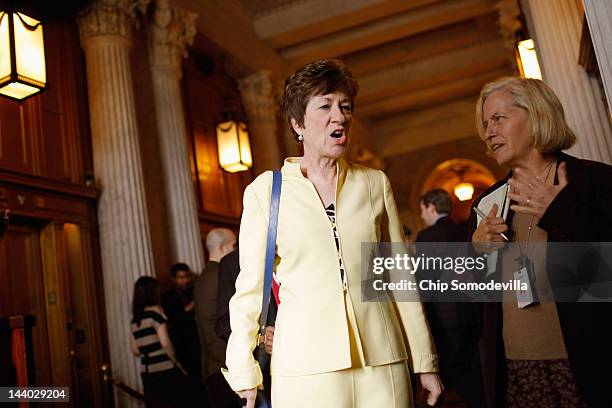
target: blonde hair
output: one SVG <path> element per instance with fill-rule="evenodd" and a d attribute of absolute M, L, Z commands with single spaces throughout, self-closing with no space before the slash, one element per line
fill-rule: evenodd
<path fill-rule="evenodd" d="M 526 110 L 528 115 L 528 127 L 533 140 L 534 147 L 541 153 L 549 153 L 569 148 L 575 144 L 576 136 L 567 123 L 562 105 L 555 93 L 545 82 L 537 79 L 514 77 L 503 77 L 489 83 L 483 87 L 476 105 L 476 124 L 480 138 L 485 139 L 485 130 L 483 122 L 483 106 L 486 98 L 496 91 L 506 91 L 512 95 L 515 105 Z"/>

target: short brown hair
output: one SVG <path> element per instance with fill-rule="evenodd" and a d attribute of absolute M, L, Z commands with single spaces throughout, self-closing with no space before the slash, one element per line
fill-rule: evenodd
<path fill-rule="evenodd" d="M 304 126 L 304 116 L 307 104 L 311 97 L 317 95 L 322 95 L 337 92 L 343 92 L 350 98 L 352 107 L 354 110 L 354 99 L 358 91 L 358 87 L 357 83 L 350 72 L 340 60 L 333 59 L 316 61 L 308 64 L 299 69 L 285 80 L 284 93 L 282 103 L 286 118 L 297 140 L 297 135 L 293 129 L 291 121 L 293 119 L 300 126 Z"/>
<path fill-rule="evenodd" d="M 432 203 L 438 214 L 447 213 L 445 214 L 450 214 L 452 210 L 452 199 L 449 193 L 442 189 L 437 188 L 426 192 L 421 198 L 420 202 L 421 201 L 426 208 Z"/>
<path fill-rule="evenodd" d="M 576 136 L 567 123 L 562 104 L 552 89 L 544 82 L 537 79 L 514 77 L 503 77 L 485 85 L 482 90 L 476 106 L 476 124 L 480 137 L 484 140 L 485 130 L 483 120 L 483 106 L 486 98 L 496 91 L 506 91 L 513 96 L 515 105 L 527 111 L 528 117 L 528 127 L 533 140 L 534 147 L 541 153 L 549 153 L 569 148 L 575 144 Z"/>

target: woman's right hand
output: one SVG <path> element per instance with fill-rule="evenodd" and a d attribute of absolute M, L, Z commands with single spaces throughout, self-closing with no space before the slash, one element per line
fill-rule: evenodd
<path fill-rule="evenodd" d="M 508 231 L 508 227 L 505 223 L 504 219 L 496 216 L 498 209 L 498 205 L 494 204 L 486 218 L 482 219 L 472 237 L 473 245 L 477 252 L 482 253 L 490 253 L 503 247 L 505 239 L 500 234 Z"/>
<path fill-rule="evenodd" d="M 245 407 L 248 408 L 255 408 L 255 404 L 257 395 L 257 388 L 253 388 L 244 390 L 239 391 L 235 391 L 241 399 L 246 399 L 247 403 Z"/>

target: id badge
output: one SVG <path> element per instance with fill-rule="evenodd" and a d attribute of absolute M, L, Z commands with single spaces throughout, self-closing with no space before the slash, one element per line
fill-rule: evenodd
<path fill-rule="evenodd" d="M 529 275 L 528 269 L 526 267 L 522 267 L 522 268 L 514 273 L 514 279 L 520 282 L 520 286 L 522 287 L 526 285 L 527 290 L 516 290 L 516 295 L 518 308 L 522 309 L 532 304 L 536 303 L 534 293 Z"/>

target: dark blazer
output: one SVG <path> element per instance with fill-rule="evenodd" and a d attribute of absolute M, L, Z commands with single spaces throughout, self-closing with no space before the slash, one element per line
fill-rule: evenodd
<path fill-rule="evenodd" d="M 216 321 L 215 330 L 216 334 L 227 342 L 231 333 L 229 306 L 229 301 L 236 291 L 235 284 L 237 278 L 240 271 L 239 258 L 239 250 L 238 248 L 221 259 L 219 264 L 218 283 L 218 291 L 216 315 Z M 272 296 L 270 303 L 267 321 L 267 326 L 274 326 L 277 310 L 277 305 Z"/>
<path fill-rule="evenodd" d="M 424 305 L 425 310 L 439 357 L 441 378 L 446 388 L 460 395 L 466 404 L 473 408 L 484 407 L 484 395 L 480 365 L 478 344 L 481 332 L 482 320 L 482 304 L 465 301 L 449 302 L 432 296 Z M 445 245 L 445 243 L 468 242 L 470 237 L 470 231 L 466 228 L 454 223 L 449 216 L 445 216 L 437 220 L 435 224 L 425 229 L 418 234 L 416 240 L 417 253 L 425 253 L 429 256 L 463 256 L 462 252 L 468 249 L 457 246 Z M 437 279 L 441 275 L 433 276 L 429 270 L 427 279 Z M 447 281 L 456 277 L 444 275 L 440 278 Z M 439 244 L 423 246 L 424 242 L 434 242 Z M 417 273 L 417 279 L 421 278 Z"/>
<path fill-rule="evenodd" d="M 566 162 L 569 184 L 559 193 L 537 225 L 548 233 L 548 244 L 547 259 L 557 259 L 565 255 L 549 243 L 558 242 L 612 242 L 612 167 L 602 163 L 579 159 L 560 152 L 557 155 L 557 163 Z M 561 302 L 558 297 L 556 303 L 562 332 L 570 364 L 581 395 L 592 407 L 612 407 L 612 394 L 609 390 L 609 374 L 605 374 L 612 366 L 612 303 L 585 303 Z M 494 336 L 494 341 L 489 341 L 485 351 L 489 356 L 484 376 L 498 379 L 489 391 L 495 392 L 497 405 L 504 400 L 505 380 L 505 359 L 503 346 L 501 305 L 497 303 L 488 303 L 485 307 L 484 335 Z M 587 268 L 564 272 L 564 276 L 559 276 L 559 270 L 552 270 L 548 267 L 547 272 L 549 280 L 553 285 L 560 280 L 567 284 L 585 287 L 593 280 L 593 273 Z M 510 174 L 483 193 L 483 197 L 507 181 Z M 472 211 L 470 222 L 471 231 L 476 230 L 476 217 Z M 506 223 L 511 226 L 513 212 L 509 211 Z M 480 196 L 472 205 L 477 206 L 480 201 Z"/>
<path fill-rule="evenodd" d="M 225 362 L 225 352 L 226 342 L 215 334 L 217 298 L 218 294 L 218 269 L 219 263 L 214 261 L 208 261 L 202 273 L 198 278 L 194 286 L 195 315 L 199 332 L 199 336 L 201 348 L 201 354 L 203 378 L 218 373 Z"/>
<path fill-rule="evenodd" d="M 463 302 L 440 302 L 439 299 L 424 299 L 424 304 L 429 323 L 432 329 L 468 327 L 481 325 L 481 320 L 482 306 L 478 304 Z M 459 225 L 452 221 L 450 217 L 446 216 L 437 220 L 435 224 L 419 232 L 416 239 L 416 248 L 421 252 L 419 243 L 428 242 L 436 242 L 440 243 L 449 242 L 468 242 L 470 237 L 470 231 L 466 228 Z M 457 248 L 445 248 L 443 244 L 434 248 L 429 246 L 427 247 L 429 256 L 460 256 L 461 254 L 448 252 L 453 251 Z M 428 274 L 427 279 L 436 279 L 437 277 Z M 430 253 L 433 249 L 436 253 Z M 421 278 L 419 274 L 416 278 Z M 446 281 L 448 278 L 442 278 Z"/>
<path fill-rule="evenodd" d="M 416 239 L 417 242 L 467 242 L 470 237 L 470 232 L 468 229 L 453 222 L 451 218 L 447 216 L 443 216 L 437 220 L 435 224 L 419 232 Z"/>
<path fill-rule="evenodd" d="M 218 270 L 218 291 L 216 313 L 216 318 L 215 331 L 218 336 L 227 342 L 231 333 L 229 310 L 229 301 L 236 291 L 235 284 L 237 278 L 240 271 L 239 258 L 239 251 L 235 250 L 221 259 Z"/>

